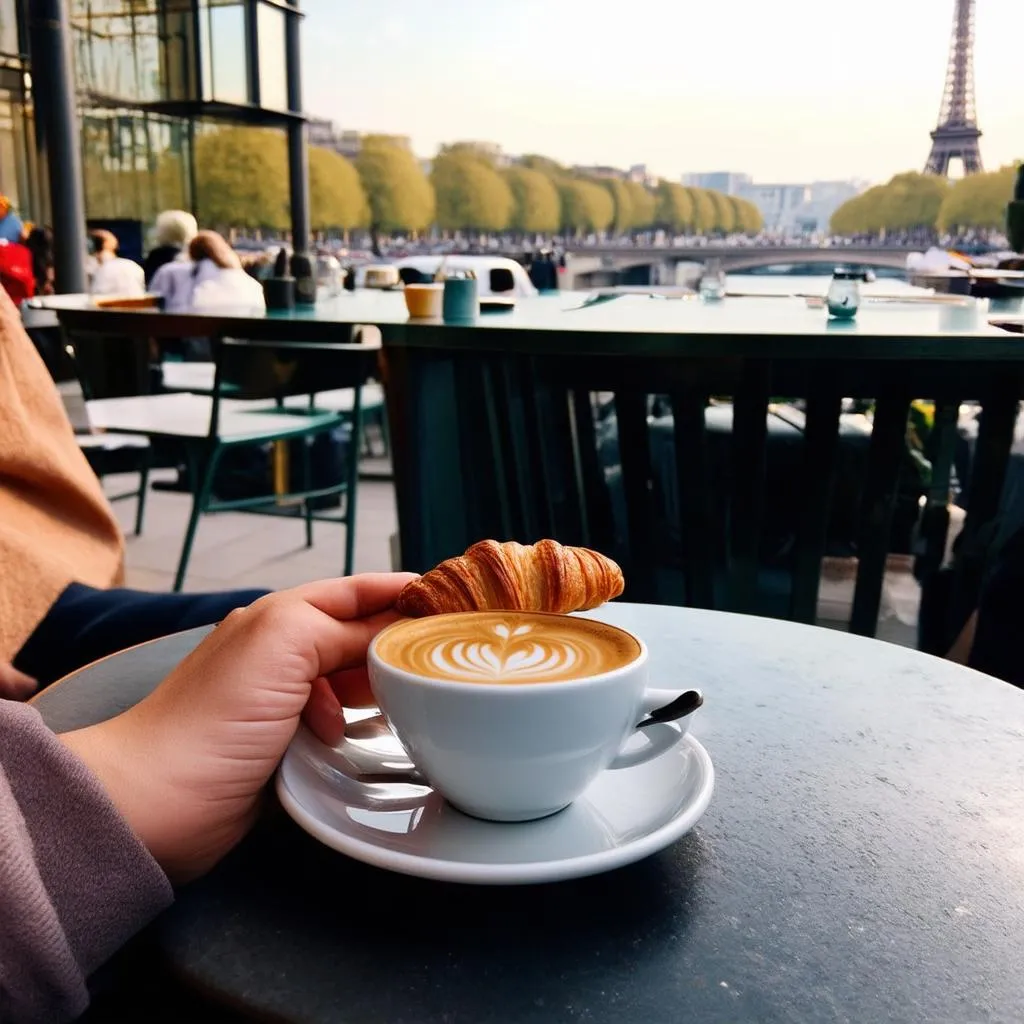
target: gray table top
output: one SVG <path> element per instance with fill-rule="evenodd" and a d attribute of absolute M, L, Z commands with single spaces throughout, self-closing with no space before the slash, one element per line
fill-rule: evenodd
<path fill-rule="evenodd" d="M 587 294 L 567 292 L 519 299 L 512 311 L 481 314 L 474 323 L 461 325 L 409 319 L 401 292 L 362 290 L 290 310 L 222 309 L 200 313 L 167 314 L 154 309 L 134 310 L 91 309 L 70 297 L 54 307 L 61 321 L 72 328 L 155 335 L 182 333 L 290 338 L 336 338 L 339 327 L 378 325 L 389 344 L 434 344 L 439 330 L 452 345 L 496 348 L 539 347 L 593 352 L 614 351 L 617 341 L 643 345 L 645 351 L 679 354 L 742 354 L 783 357 L 840 358 L 959 358 L 1024 360 L 1024 348 L 1019 337 L 988 324 L 994 313 L 986 300 L 964 299 L 962 306 L 941 302 L 865 302 L 855 321 L 830 321 L 823 309 L 811 308 L 798 296 L 730 298 L 718 303 L 627 294 L 587 305 Z"/>
<path fill-rule="evenodd" d="M 173 965 L 189 979 L 258 1014 L 305 1022 L 545 1022 L 578 1019 L 594 1022 L 881 1021 L 1018 1021 L 1024 994 L 1019 962 L 1024 932 L 1024 691 L 905 648 L 795 623 L 670 607 L 612 604 L 596 613 L 642 635 L 650 648 L 653 678 L 661 685 L 696 683 L 708 697 L 692 728 L 715 762 L 718 787 L 698 829 L 662 853 L 611 874 L 562 884 L 508 889 L 464 887 L 393 875 L 349 860 L 315 843 L 278 811 L 211 874 L 183 892 L 160 926 L 160 940 Z M 35 701 L 49 722 L 62 729 L 112 714 L 147 692 L 202 635 L 197 631 L 137 649 L 82 671 Z"/>

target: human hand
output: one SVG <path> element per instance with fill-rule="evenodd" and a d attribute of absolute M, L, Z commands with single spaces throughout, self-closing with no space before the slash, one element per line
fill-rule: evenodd
<path fill-rule="evenodd" d="M 97 775 L 120 812 L 173 881 L 186 881 L 207 871 L 245 834 L 255 817 L 259 796 L 295 732 L 301 716 L 325 742 L 336 743 L 345 730 L 341 707 L 372 704 L 365 664 L 367 648 L 376 633 L 399 617 L 392 607 L 400 591 L 413 577 L 408 574 L 371 574 L 314 583 L 268 596 L 229 615 L 145 700 L 112 720 L 60 737 Z"/>
<path fill-rule="evenodd" d="M 38 686 L 37 680 L 17 670 L 8 662 L 0 661 L 0 699 L 23 701 L 30 697 L 36 690 Z"/>

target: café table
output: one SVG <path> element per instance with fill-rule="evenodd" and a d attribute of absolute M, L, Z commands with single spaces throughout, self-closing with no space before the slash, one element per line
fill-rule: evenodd
<path fill-rule="evenodd" d="M 989 324 L 996 310 L 988 301 L 911 294 L 896 301 L 867 295 L 855 321 L 835 321 L 797 295 L 731 298 L 715 303 L 642 294 L 610 295 L 564 292 L 517 300 L 514 309 L 485 313 L 465 324 L 410 320 L 400 291 L 362 290 L 287 311 L 239 309 L 167 314 L 155 309 L 90 308 L 80 297 L 59 298 L 52 306 L 64 329 L 109 337 L 234 337 L 270 341 L 333 341 L 360 324 L 380 328 L 403 567 L 420 571 L 461 550 L 482 534 L 472 523 L 501 521 L 484 534 L 509 533 L 499 528 L 520 512 L 499 507 L 493 496 L 521 491 L 520 481 L 551 475 L 533 456 L 540 447 L 511 434 L 522 417 L 510 411 L 539 404 L 540 384 L 558 383 L 551 396 L 564 407 L 567 392 L 615 391 L 627 523 L 605 526 L 606 513 L 589 505 L 606 482 L 596 469 L 584 478 L 587 458 L 580 421 L 557 432 L 571 439 L 563 450 L 541 453 L 559 463 L 557 476 L 566 477 L 566 458 L 583 484 L 584 519 L 613 545 L 624 535 L 635 599 L 662 600 L 651 502 L 652 482 L 645 394 L 668 393 L 679 416 L 677 470 L 699 494 L 715 485 L 706 440 L 704 409 L 709 396 L 731 395 L 735 409 L 729 506 L 727 586 L 719 587 L 712 559 L 717 526 L 698 500 L 678 504 L 687 604 L 751 611 L 765 610 L 758 593 L 766 503 L 767 410 L 774 396 L 804 398 L 807 411 L 799 522 L 795 523 L 788 616 L 813 622 L 839 458 L 841 398 L 872 398 L 875 410 L 863 486 L 856 499 L 858 575 L 850 622 L 853 632 L 875 634 L 901 479 L 907 475 L 907 414 L 912 399 L 934 399 L 937 452 L 927 485 L 927 506 L 921 533 L 928 565 L 937 564 L 946 548 L 947 512 L 957 413 L 963 401 L 978 400 L 985 411 L 972 463 L 964 539 L 982 538 L 998 516 L 1018 408 L 1024 393 L 1024 349 L 1017 336 Z M 531 464 L 502 469 L 512 480 L 491 480 L 496 461 L 488 451 L 484 474 L 471 458 L 451 459 L 455 448 L 495 449 L 505 435 L 519 457 L 529 450 Z M 488 377 L 524 366 L 532 376 L 521 392 L 506 373 L 508 415 L 492 416 L 493 400 L 481 401 Z M 956 604 L 974 608 L 982 580 L 978 569 L 957 566 Z M 551 495 L 535 488 L 541 518 L 554 507 Z M 437 466 L 447 463 L 450 473 L 441 485 Z M 452 499 L 460 487 L 467 490 L 461 505 Z M 538 517 L 530 509 L 521 515 L 527 525 Z"/>
<path fill-rule="evenodd" d="M 554 884 L 494 887 L 428 881 L 366 866 L 318 844 L 277 809 L 206 878 L 184 889 L 156 926 L 156 941 L 177 977 L 255 1018 L 311 1024 L 642 1022 L 1019 1021 L 1024 1000 L 1024 693 L 1002 682 L 911 650 L 833 630 L 729 613 L 615 602 L 589 614 L 632 630 L 648 643 L 655 686 L 700 686 L 706 699 L 691 728 L 714 762 L 717 783 L 710 805 L 695 829 L 658 854 L 610 873 Z M 84 669 L 36 697 L 35 706 L 58 731 L 101 720 L 140 700 L 204 636 L 198 629 L 136 648 Z"/>

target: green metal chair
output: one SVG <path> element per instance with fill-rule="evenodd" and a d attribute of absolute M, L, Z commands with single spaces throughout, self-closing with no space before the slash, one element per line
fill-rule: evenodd
<path fill-rule="evenodd" d="M 230 510 L 269 514 L 301 514 L 305 522 L 307 547 L 312 546 L 312 522 L 317 519 L 343 523 L 346 530 L 343 574 L 351 574 L 354 555 L 358 463 L 363 427 L 362 388 L 376 368 L 378 346 L 363 344 L 324 344 L 226 339 L 214 342 L 216 370 L 211 395 L 186 392 L 103 399 L 88 402 L 90 422 L 101 429 L 179 441 L 190 470 L 193 501 L 174 583 L 175 592 L 183 585 L 200 516 Z M 213 488 L 218 467 L 225 452 L 240 447 L 313 438 L 347 423 L 352 424 L 344 479 L 328 486 L 311 487 L 308 446 L 303 443 L 303 487 L 295 492 L 283 486 L 266 495 L 226 501 L 216 499 Z M 317 394 L 349 389 L 352 395 L 351 410 L 325 409 L 316 404 Z M 317 513 L 310 501 L 329 495 L 343 495 L 341 514 Z"/>

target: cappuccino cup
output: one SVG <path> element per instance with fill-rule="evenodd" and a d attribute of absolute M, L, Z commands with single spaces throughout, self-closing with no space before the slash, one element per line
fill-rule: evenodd
<path fill-rule="evenodd" d="M 601 771 L 644 761 L 664 750 L 653 744 L 639 754 L 622 750 L 645 714 L 673 700 L 675 692 L 647 690 L 648 652 L 642 641 L 619 627 L 581 617 L 542 613 L 489 611 L 456 613 L 401 620 L 379 633 L 368 649 L 370 686 L 382 713 L 420 774 L 454 807 L 476 817 L 498 821 L 527 821 L 551 815 L 572 803 Z"/>

